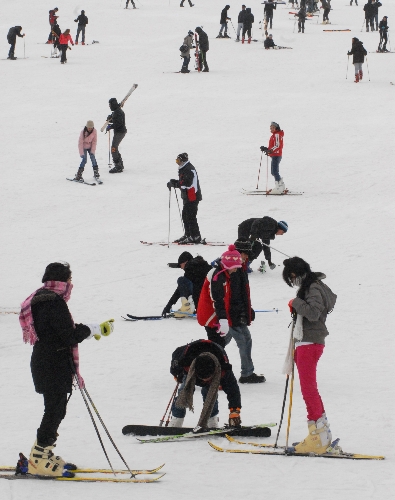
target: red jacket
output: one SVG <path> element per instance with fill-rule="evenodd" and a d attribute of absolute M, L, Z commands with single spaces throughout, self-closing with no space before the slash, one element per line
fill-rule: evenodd
<path fill-rule="evenodd" d="M 56 16 L 56 12 L 58 12 L 54 10 L 50 10 L 49 13 L 49 21 L 50 25 L 54 24 L 55 20 L 58 16 Z"/>
<path fill-rule="evenodd" d="M 69 42 L 74 46 L 74 43 L 70 34 L 67 35 L 61 34 L 59 38 L 59 44 L 62 45 L 68 45 L 68 41 Z"/>
<path fill-rule="evenodd" d="M 275 156 L 282 156 L 283 143 L 284 131 L 280 130 L 281 131 L 275 131 L 270 138 L 268 148 L 270 152 L 269 155 L 270 157 Z"/>

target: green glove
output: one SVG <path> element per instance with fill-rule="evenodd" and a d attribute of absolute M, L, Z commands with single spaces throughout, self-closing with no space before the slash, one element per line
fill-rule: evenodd
<path fill-rule="evenodd" d="M 114 330 L 114 319 L 110 319 L 100 324 L 101 334 L 103 336 L 109 336 Z"/>

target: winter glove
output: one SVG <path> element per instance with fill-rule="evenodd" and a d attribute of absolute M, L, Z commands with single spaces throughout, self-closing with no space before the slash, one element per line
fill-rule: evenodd
<path fill-rule="evenodd" d="M 241 425 L 240 408 L 230 408 L 229 411 L 230 411 L 229 416 L 229 426 L 232 427 L 240 427 Z"/>
<path fill-rule="evenodd" d="M 176 376 L 174 376 L 174 380 L 178 381 L 177 382 L 181 384 L 183 381 L 184 377 L 184 373 L 183 371 L 181 372 Z"/>
<path fill-rule="evenodd" d="M 268 262 L 270 269 L 273 270 L 276 268 L 276 264 L 275 264 L 270 261 L 271 262 Z"/>
<path fill-rule="evenodd" d="M 166 317 L 171 311 L 172 304 L 168 303 L 165 307 L 162 312 L 162 317 Z"/>
<path fill-rule="evenodd" d="M 113 325 L 114 319 L 110 319 L 100 324 L 101 336 L 109 336 L 114 330 L 114 323 Z M 98 341 L 100 337 L 98 339 L 96 335 L 95 336 L 95 337 Z"/>
<path fill-rule="evenodd" d="M 268 152 L 268 148 L 264 146 L 261 146 L 260 149 L 262 152 Z"/>
<path fill-rule="evenodd" d="M 179 181 L 176 179 L 170 179 L 170 180 L 167 184 L 168 189 L 171 190 L 172 187 L 176 188 L 179 187 Z"/>
<path fill-rule="evenodd" d="M 218 326 L 217 333 L 219 333 L 221 337 L 224 337 L 229 331 L 229 327 L 228 320 L 226 319 L 220 319 L 219 322 Z"/>
<path fill-rule="evenodd" d="M 288 306 L 292 315 L 293 312 L 293 308 L 292 304 L 294 299 L 292 299 L 288 302 Z"/>
<path fill-rule="evenodd" d="M 100 340 L 101 336 L 101 331 L 100 324 L 87 324 L 89 325 L 85 325 L 89 328 L 91 333 L 90 334 L 87 338 L 88 339 L 95 337 L 96 340 Z"/>
<path fill-rule="evenodd" d="M 112 126 L 111 124 L 108 124 L 106 128 L 106 132 L 110 130 L 111 130 Z"/>

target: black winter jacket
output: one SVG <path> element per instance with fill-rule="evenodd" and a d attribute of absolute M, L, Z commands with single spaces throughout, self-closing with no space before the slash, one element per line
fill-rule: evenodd
<path fill-rule="evenodd" d="M 227 22 L 228 16 L 228 12 L 229 8 L 225 7 L 221 12 L 220 24 L 224 24 Z"/>
<path fill-rule="evenodd" d="M 114 132 L 127 133 L 127 130 L 125 120 L 125 114 L 121 108 L 119 104 L 111 103 L 111 108 L 110 108 L 112 111 L 110 128 L 114 130 Z"/>
<path fill-rule="evenodd" d="M 363 46 L 363 44 L 359 39 L 355 38 L 354 37 L 351 51 L 347 54 L 352 55 L 353 55 L 353 64 L 356 63 L 362 63 L 364 62 L 364 58 L 367 54 L 367 52 Z"/>
<path fill-rule="evenodd" d="M 246 14 L 244 20 L 244 26 L 243 26 L 246 30 L 251 28 L 253 23 L 254 23 L 254 17 L 252 13 L 250 8 L 247 8 L 246 10 Z"/>
<path fill-rule="evenodd" d="M 38 338 L 33 348 L 31 359 L 31 371 L 36 392 L 42 394 L 48 392 L 71 393 L 73 377 L 71 347 L 87 338 L 91 334 L 88 326 L 81 324 L 76 324 L 74 329 L 72 318 L 66 303 L 60 296 L 53 292 L 46 290 L 39 290 L 32 300 L 32 310 L 34 325 Z"/>
<path fill-rule="evenodd" d="M 185 203 L 198 201 L 197 202 L 202 201 L 202 195 L 198 175 L 196 170 L 194 166 L 188 161 L 185 165 L 180 168 L 178 172 L 179 178 L 179 182 L 177 187 L 179 187 L 181 191 L 181 197 Z"/>
<path fill-rule="evenodd" d="M 363 10 L 365 11 L 365 19 L 369 19 L 375 15 L 375 7 L 370 1 L 364 6 Z"/>
<path fill-rule="evenodd" d="M 16 37 L 23 37 L 23 35 L 21 33 L 22 27 L 20 26 L 17 26 L 10 28 L 8 33 L 7 35 L 7 39 L 8 43 L 14 45 L 16 42 Z"/>
<path fill-rule="evenodd" d="M 388 32 L 388 27 L 387 20 L 381 20 L 379 24 L 379 31 L 380 35 Z"/>
<path fill-rule="evenodd" d="M 86 15 L 85 14 L 81 14 L 77 17 L 76 22 L 78 22 L 79 27 L 80 26 L 86 26 L 88 23 L 88 19 Z"/>
<path fill-rule="evenodd" d="M 221 366 L 222 370 L 220 384 L 223 390 L 227 396 L 229 408 L 241 408 L 241 399 L 239 387 L 232 370 L 232 366 L 224 349 L 217 344 L 209 340 L 198 340 L 189 344 L 179 347 L 173 352 L 172 357 L 170 372 L 173 376 L 181 380 L 183 376 L 188 373 L 191 364 L 196 357 L 205 352 L 210 352 L 216 356 Z M 196 377 L 196 385 L 202 387 L 210 384 L 201 380 Z"/>
<path fill-rule="evenodd" d="M 244 18 L 246 13 L 246 10 L 241 10 L 238 15 L 238 23 L 242 23 L 244 22 Z"/>
<path fill-rule="evenodd" d="M 378 8 L 382 6 L 381 2 L 376 1 L 373 5 L 372 3 L 372 9 L 373 15 L 379 14 L 378 13 Z"/>
<path fill-rule="evenodd" d="M 276 46 L 275 45 L 274 42 L 272 38 L 267 37 L 264 41 L 264 47 L 265 49 L 269 49 Z"/>
<path fill-rule="evenodd" d="M 266 3 L 264 9 L 264 13 L 270 17 L 274 16 L 273 15 L 273 10 L 277 9 L 276 8 L 276 4 L 274 3 Z"/>
<path fill-rule="evenodd" d="M 209 42 L 207 34 L 200 28 L 197 28 L 196 31 L 198 33 L 199 37 L 199 47 L 201 51 L 206 52 L 209 50 Z"/>
<path fill-rule="evenodd" d="M 270 240 L 274 240 L 278 227 L 277 221 L 269 217 L 266 216 L 262 218 L 253 218 L 243 221 L 238 228 L 238 237 L 248 238 L 252 240 L 260 239 L 265 245 L 263 245 L 263 249 L 266 260 L 271 261 L 271 251 L 266 245 L 270 245 Z"/>

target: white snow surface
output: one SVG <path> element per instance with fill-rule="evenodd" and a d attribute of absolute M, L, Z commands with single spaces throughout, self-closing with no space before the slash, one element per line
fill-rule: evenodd
<path fill-rule="evenodd" d="M 394 55 L 375 54 L 379 33 L 361 33 L 362 5 L 350 7 L 347 0 L 334 0 L 329 27 L 307 20 L 304 36 L 294 33 L 290 6 L 278 5 L 272 31 L 277 45 L 291 46 L 294 50 L 264 51 L 259 23 L 264 7 L 256 0 L 249 4 L 255 16 L 253 35 L 260 43 L 235 44 L 232 26 L 228 25 L 232 40 L 217 40 L 220 13 L 226 2 L 221 0 L 195 0 L 195 8 L 179 8 L 178 0 L 135 0 L 139 10 L 124 10 L 124 0 L 58 1 L 1 0 L 2 55 L 7 56 L 6 34 L 10 26 L 23 25 L 27 60 L 0 61 L 1 143 L 1 232 L 2 238 L 0 316 L 2 337 L 0 345 L 1 465 L 15 465 L 19 451 L 29 454 L 43 411 L 42 395 L 35 394 L 30 372 L 31 346 L 23 344 L 17 313 L 21 302 L 40 285 L 46 264 L 63 259 L 72 265 L 74 288 L 69 306 L 76 322 L 89 323 L 115 318 L 115 332 L 108 338 L 83 342 L 80 347 L 81 372 L 99 412 L 131 468 L 153 468 L 165 462 L 166 476 L 154 485 L 88 484 L 0 480 L 0 500 L 37 499 L 154 499 L 169 500 L 177 497 L 217 499 L 387 499 L 394 498 L 394 353 L 392 306 L 394 287 L 394 172 Z M 206 438 L 190 442 L 142 445 L 120 431 L 128 423 L 158 425 L 175 385 L 169 371 L 172 351 L 179 346 L 206 336 L 204 329 L 192 320 L 127 323 L 120 318 L 126 314 L 160 314 L 174 290 L 180 271 L 166 267 L 185 249 L 141 246 L 140 240 L 168 241 L 169 193 L 165 183 L 177 175 L 176 155 L 186 150 L 199 173 L 203 196 L 198 215 L 202 235 L 209 240 L 234 242 L 238 224 L 247 218 L 267 215 L 289 223 L 289 233 L 275 239 L 272 246 L 289 255 L 299 255 L 328 276 L 326 282 L 339 297 L 334 311 L 328 318 L 329 338 L 318 368 L 319 387 L 333 432 L 345 451 L 387 456 L 383 462 L 220 454 L 209 448 Z M 281 371 L 288 344 L 290 315 L 286 304 L 296 293 L 282 281 L 282 255 L 272 251 L 277 268 L 262 275 L 256 271 L 249 276 L 254 309 L 280 308 L 280 313 L 260 313 L 251 327 L 255 371 L 266 375 L 266 384 L 241 386 L 243 425 L 280 421 L 285 381 Z M 104 185 L 93 187 L 65 182 L 79 168 L 78 135 L 89 118 L 99 130 L 107 117 L 109 97 L 122 99 L 134 82 L 140 85 L 125 106 L 128 133 L 120 147 L 126 169 L 122 175 L 108 175 L 108 137 L 99 131 L 97 156 Z M 82 399 L 77 390 L 71 398 L 55 451 L 85 468 L 108 466 Z M 277 121 L 285 131 L 283 158 L 280 171 L 290 189 L 304 192 L 303 196 L 267 197 L 241 195 L 240 188 L 256 188 L 261 144 L 268 145 L 270 121 Z M 89 19 L 86 42 L 99 44 L 72 47 L 66 66 L 49 57 L 47 12 L 57 4 L 60 27 L 77 32 L 74 20 L 83 8 Z M 178 49 L 188 31 L 201 24 L 210 37 L 209 74 L 194 72 L 192 56 L 189 75 L 170 73 L 181 68 Z M 307 435 L 306 412 L 296 375 L 289 442 L 301 440 Z M 353 84 L 353 67 L 350 61 L 346 80 L 347 56 L 353 35 L 360 38 L 369 52 L 362 83 Z M 171 200 L 171 239 L 183 234 L 174 194 Z M 220 255 L 224 247 L 187 248 L 210 261 Z M 234 341 L 226 348 L 237 377 L 241 366 L 238 350 Z M 185 425 L 196 425 L 202 402 L 197 390 L 194 414 L 188 412 Z M 395 18 L 395 2 L 383 1 L 379 14 Z M 220 423 L 228 419 L 226 396 L 220 392 Z M 124 466 L 106 438 L 105 443 L 115 468 Z M 235 27 L 241 4 L 232 3 L 229 14 Z M 259 188 L 266 186 L 266 157 L 263 157 Z M 288 403 L 279 443 L 285 444 Z M 16 56 L 23 57 L 23 39 L 17 38 Z M 84 178 L 90 181 L 92 169 L 88 160 Z M 221 446 L 231 447 L 224 437 L 213 440 Z M 265 442 L 274 442 L 277 428 Z M 351 32 L 322 32 L 332 28 Z"/>

